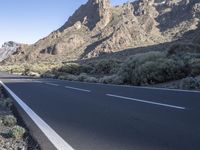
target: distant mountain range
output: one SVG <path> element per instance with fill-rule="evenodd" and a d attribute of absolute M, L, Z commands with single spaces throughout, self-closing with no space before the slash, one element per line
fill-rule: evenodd
<path fill-rule="evenodd" d="M 11 42 L 5 43 L 0 50 L 0 61 L 4 60 L 6 62 L 16 63 L 16 62 L 20 63 L 26 61 L 30 62 L 45 61 L 59 61 L 57 62 L 65 61 L 89 59 L 98 57 L 102 57 L 108 54 L 114 54 L 119 52 L 123 57 L 123 51 L 126 49 L 132 49 L 129 51 L 134 52 L 135 48 L 147 47 L 153 45 L 161 45 L 164 43 L 169 43 L 179 41 L 195 42 L 200 41 L 198 37 L 199 36 L 200 8 L 200 0 L 140 0 L 132 2 L 127 2 L 122 5 L 113 7 L 110 4 L 109 0 L 89 0 L 86 4 L 82 5 L 68 20 L 63 26 L 46 37 L 32 45 L 26 46 Z"/>

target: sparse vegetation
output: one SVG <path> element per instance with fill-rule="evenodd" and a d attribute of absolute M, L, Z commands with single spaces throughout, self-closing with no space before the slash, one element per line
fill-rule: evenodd
<path fill-rule="evenodd" d="M 66 73 L 70 74 L 79 75 L 82 73 L 90 73 L 92 71 L 92 67 L 88 65 L 81 65 L 77 63 L 67 63 L 65 64 L 61 67 L 58 69 L 53 71 L 57 71 L 57 73 Z"/>
<path fill-rule="evenodd" d="M 88 63 L 71 63 L 57 64 L 53 64 L 45 63 L 47 64 L 21 65 L 24 67 L 16 66 L 6 66 L 5 69 L 7 71 L 20 73 L 26 75 L 34 75 L 41 74 L 41 77 L 50 78 L 56 78 L 64 80 L 76 81 L 91 82 L 98 82 L 102 83 L 139 85 L 151 85 L 176 80 L 182 79 L 190 76 L 193 77 L 200 75 L 200 45 L 191 43 L 187 44 L 181 43 L 176 43 L 171 46 L 167 51 L 153 51 L 142 53 L 137 54 L 130 56 L 122 62 L 115 59 L 101 60 Z M 1 65 L 0 69 L 4 68 Z M 191 88 L 189 87 L 182 87 L 185 88 Z"/>
<path fill-rule="evenodd" d="M 189 77 L 184 79 L 180 82 L 179 87 L 179 88 L 183 89 L 187 89 L 185 90 L 190 89 L 200 89 L 200 80 L 197 79 L 192 77 Z"/>
<path fill-rule="evenodd" d="M 25 150 L 30 149 L 39 150 L 40 148 L 37 143 L 33 139 L 27 131 L 27 134 L 25 128 L 23 128 L 24 124 L 22 120 L 17 117 L 17 118 L 14 116 L 18 116 L 17 112 L 18 111 L 14 110 L 14 106 L 12 101 L 7 95 L 2 88 L 1 86 L 0 88 L 0 132 L 0 149 L 3 150 L 8 149 L 19 150 L 17 149 L 23 150 L 21 149 Z"/>
<path fill-rule="evenodd" d="M 4 125 L 7 126 L 11 127 L 16 125 L 17 121 L 17 119 L 12 115 L 7 115 L 3 117 L 3 121 L 2 119 Z"/>
<path fill-rule="evenodd" d="M 52 70 L 52 69 L 61 67 L 61 64 L 57 64 L 45 63 L 39 63 L 29 64 L 23 63 L 25 64 L 8 65 L 4 65 L 0 66 L 0 70 L 3 71 L 9 72 L 10 73 L 22 75 L 35 76 L 39 76 L 43 74 L 48 71 Z"/>
<path fill-rule="evenodd" d="M 17 125 L 13 127 L 13 128 L 9 130 L 9 134 L 11 138 L 18 139 L 16 140 L 23 138 L 24 135 L 26 131 L 24 128 Z"/>

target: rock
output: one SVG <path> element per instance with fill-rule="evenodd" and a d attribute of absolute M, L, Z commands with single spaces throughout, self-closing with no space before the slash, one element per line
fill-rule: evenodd
<path fill-rule="evenodd" d="M 20 46 L 20 44 L 10 41 L 5 43 L 4 43 L 0 49 L 0 62 L 7 58 L 18 50 L 19 50 Z"/>
<path fill-rule="evenodd" d="M 40 74 L 35 72 L 30 72 L 29 71 L 28 76 L 39 77 L 40 77 Z"/>
<path fill-rule="evenodd" d="M 87 27 L 91 30 L 95 28 L 97 24 L 98 28 L 102 28 L 107 25 L 110 21 L 111 17 L 111 12 L 110 8 L 111 8 L 109 0 L 89 0 L 86 4 L 81 6 L 68 20 L 60 29 L 62 31 L 71 26 L 72 26 L 78 22 L 81 22 L 81 24 L 86 26 Z"/>

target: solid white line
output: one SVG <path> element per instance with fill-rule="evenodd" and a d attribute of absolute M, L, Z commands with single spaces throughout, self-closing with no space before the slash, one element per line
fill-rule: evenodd
<path fill-rule="evenodd" d="M 57 84 L 49 83 L 45 83 L 45 84 L 53 86 L 60 86 Z"/>
<path fill-rule="evenodd" d="M 15 100 L 22 108 L 34 122 L 41 130 L 52 143 L 58 150 L 75 150 L 65 141 L 45 122 L 28 106 L 13 92 L 1 81 L 0 82 L 0 83 L 10 94 Z"/>
<path fill-rule="evenodd" d="M 134 86 L 132 87 L 143 89 L 147 89 L 158 90 L 169 91 L 182 92 L 195 93 L 200 93 L 200 91 L 193 90 L 189 90 L 175 89 L 164 88 L 152 87 L 144 87 L 140 86 L 142 87 L 138 86 Z"/>
<path fill-rule="evenodd" d="M 145 103 L 156 105 L 167 107 L 178 109 L 184 110 L 187 108 L 183 107 L 172 105 L 161 103 L 154 102 L 150 101 L 143 100 L 132 98 L 121 96 L 110 94 L 106 94 L 107 96 L 112 97 L 124 99 L 129 100 L 140 102 Z"/>
<path fill-rule="evenodd" d="M 90 90 L 82 89 L 73 87 L 67 86 L 65 86 L 65 88 L 70 89 L 81 91 L 86 92 L 92 92 Z"/>

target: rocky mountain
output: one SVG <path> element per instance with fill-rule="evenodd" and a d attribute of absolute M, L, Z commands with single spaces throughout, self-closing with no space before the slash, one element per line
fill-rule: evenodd
<path fill-rule="evenodd" d="M 22 44 L 16 43 L 12 41 L 10 41 L 5 43 L 4 43 L 0 49 L 0 62 L 6 59 L 15 53 L 17 53 L 18 50 L 19 52 L 22 47 Z"/>
<path fill-rule="evenodd" d="M 190 40 L 194 37 L 190 34 L 197 34 L 195 30 L 199 32 L 198 27 L 200 20 L 200 0 L 140 0 L 125 3 L 119 6 L 111 6 L 109 0 L 88 0 L 88 2 L 80 7 L 68 20 L 63 26 L 46 37 L 40 40 L 34 44 L 22 49 L 17 53 L 14 53 L 6 62 L 18 62 L 27 61 L 31 62 L 44 61 L 65 61 L 85 59 L 98 57 L 109 53 L 110 54 L 132 48 L 144 47 L 180 40 Z"/>

